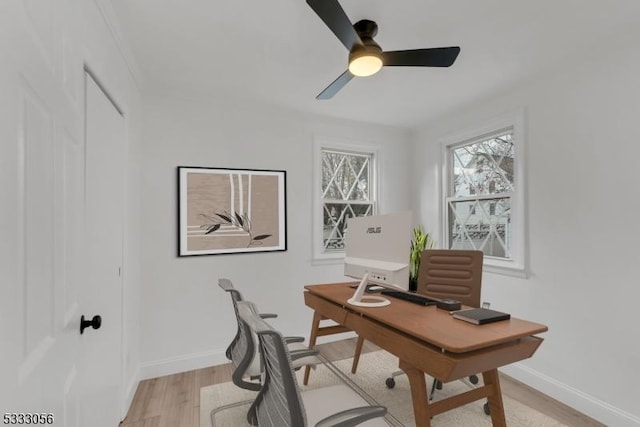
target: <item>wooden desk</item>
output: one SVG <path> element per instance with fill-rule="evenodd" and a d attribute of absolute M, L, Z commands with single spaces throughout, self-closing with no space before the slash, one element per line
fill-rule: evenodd
<path fill-rule="evenodd" d="M 304 294 L 305 304 L 314 310 L 314 319 L 310 339 L 310 347 L 315 346 L 316 337 L 353 330 L 361 337 L 372 342 L 399 358 L 399 366 L 408 376 L 412 397 L 416 426 L 430 426 L 430 417 L 479 399 L 487 398 L 494 426 L 506 426 L 504 411 L 497 368 L 532 356 L 543 340 L 533 335 L 548 331 L 547 326 L 515 318 L 508 320 L 480 326 L 455 319 L 446 311 L 438 309 L 434 306 L 421 306 L 392 298 L 389 306 L 373 308 L 353 306 L 346 302 L 353 294 L 354 290 L 349 283 L 306 285 Z M 482 373 L 484 385 L 466 392 L 434 402 L 429 402 L 424 372 L 444 382 L 460 379 L 473 374 Z M 319 328 L 320 319 L 331 319 L 339 325 Z M 308 377 L 308 371 L 305 376 L 305 384 Z"/>

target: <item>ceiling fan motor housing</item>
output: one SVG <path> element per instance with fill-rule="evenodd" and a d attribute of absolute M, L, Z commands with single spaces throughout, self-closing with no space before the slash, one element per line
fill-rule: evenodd
<path fill-rule="evenodd" d="M 367 19 L 363 19 L 352 25 L 360 37 L 371 38 L 375 37 L 377 35 L 378 27 L 376 22 Z"/>
<path fill-rule="evenodd" d="M 373 21 L 369 20 L 361 20 L 352 25 L 361 39 L 363 45 L 355 45 L 351 50 L 349 54 L 349 65 L 359 58 L 366 57 L 375 57 L 379 59 L 382 64 L 383 54 L 381 47 L 372 38 L 377 34 L 378 28 L 377 24 Z"/>

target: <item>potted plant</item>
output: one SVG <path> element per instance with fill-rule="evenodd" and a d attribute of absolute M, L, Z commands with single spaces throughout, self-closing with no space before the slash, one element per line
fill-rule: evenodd
<path fill-rule="evenodd" d="M 421 253 L 426 249 L 431 249 L 434 245 L 435 242 L 431 239 L 429 233 L 425 233 L 421 224 L 413 229 L 413 234 L 411 243 L 409 271 L 409 290 L 413 292 L 417 291 L 417 286 Z"/>

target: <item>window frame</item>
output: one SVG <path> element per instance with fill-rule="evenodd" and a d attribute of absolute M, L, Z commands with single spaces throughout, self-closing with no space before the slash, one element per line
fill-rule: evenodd
<path fill-rule="evenodd" d="M 441 153 L 441 190 L 440 198 L 441 230 L 442 241 L 445 248 L 450 248 L 449 233 L 449 217 L 448 200 L 453 189 L 453 171 L 451 165 L 452 149 L 479 141 L 505 131 L 512 130 L 513 134 L 515 156 L 513 181 L 515 190 L 509 194 L 511 201 L 511 220 L 512 240 L 510 244 L 511 259 L 488 256 L 484 256 L 484 271 L 526 278 L 528 274 L 528 266 L 527 251 L 528 243 L 526 211 L 526 197 L 527 193 L 526 170 L 525 112 L 522 108 L 487 120 L 482 123 L 448 135 L 440 139 Z"/>
<path fill-rule="evenodd" d="M 313 175 L 312 183 L 313 187 L 312 195 L 313 199 L 312 206 L 312 265 L 337 264 L 344 262 L 345 251 L 333 251 L 326 254 L 323 250 L 323 227 L 324 221 L 322 191 L 322 151 L 326 150 L 358 154 L 363 154 L 371 156 L 370 166 L 371 182 L 369 183 L 371 187 L 370 196 L 373 207 L 373 215 L 377 214 L 379 207 L 379 183 L 380 179 L 379 156 L 379 147 L 367 144 L 350 141 L 345 142 L 330 138 L 318 136 L 314 136 Z"/>

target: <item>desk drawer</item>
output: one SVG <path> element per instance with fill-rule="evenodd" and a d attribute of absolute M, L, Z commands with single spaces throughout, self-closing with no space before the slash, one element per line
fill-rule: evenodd
<path fill-rule="evenodd" d="M 396 330 L 391 329 L 374 320 L 356 314 L 350 313 L 343 324 L 357 333 L 362 337 L 397 356 L 405 362 L 445 382 L 451 381 L 480 373 L 531 357 L 535 352 L 542 341 L 541 338 L 529 336 L 506 343 L 466 353 L 457 353 L 443 352 L 441 349 Z"/>

